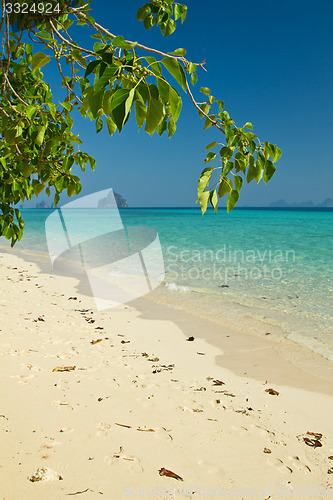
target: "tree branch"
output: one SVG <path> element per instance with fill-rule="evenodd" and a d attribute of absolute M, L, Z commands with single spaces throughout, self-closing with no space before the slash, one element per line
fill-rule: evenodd
<path fill-rule="evenodd" d="M 225 131 L 219 126 L 217 121 L 215 121 L 212 119 L 203 111 L 195 100 L 193 95 L 191 91 L 188 83 L 186 78 L 186 87 L 189 94 L 191 100 L 194 105 L 198 111 L 206 117 L 212 124 L 213 125 L 225 135 Z"/>

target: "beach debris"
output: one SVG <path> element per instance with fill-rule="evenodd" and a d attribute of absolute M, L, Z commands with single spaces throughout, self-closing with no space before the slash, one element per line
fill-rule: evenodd
<path fill-rule="evenodd" d="M 91 324 L 95 323 L 95 319 L 88 317 L 84 317 L 85 320 L 90 324 Z"/>
<path fill-rule="evenodd" d="M 167 469 L 164 468 L 164 467 L 159 470 L 159 475 L 161 476 L 165 476 L 173 478 L 177 480 L 183 481 L 183 479 L 182 477 Z"/>
<path fill-rule="evenodd" d="M 313 432 L 307 431 L 307 433 L 305 434 L 309 435 L 314 436 L 315 439 L 320 440 L 322 437 L 323 436 L 322 433 Z"/>
<path fill-rule="evenodd" d="M 226 384 L 222 381 L 217 379 L 215 380 L 213 380 L 213 386 L 219 386 L 224 385 Z"/>
<path fill-rule="evenodd" d="M 93 492 L 94 491 L 89 488 L 86 489 L 81 491 L 78 491 L 73 493 L 69 493 L 66 495 L 71 496 L 72 496 L 85 493 L 89 491 Z"/>
<path fill-rule="evenodd" d="M 263 452 L 267 454 L 273 453 L 271 451 L 271 450 L 266 447 L 264 447 Z"/>
<path fill-rule="evenodd" d="M 1 414 L 3 415 L 0 415 L 0 418 L 5 418 L 7 421 L 8 419 L 5 415 Z"/>
<path fill-rule="evenodd" d="M 199 352 L 196 353 L 199 355 L 205 355 L 205 353 Z"/>
<path fill-rule="evenodd" d="M 192 336 L 191 336 L 187 338 L 186 341 L 193 341 L 196 339 Z"/>
<path fill-rule="evenodd" d="M 329 468 L 331 469 L 328 469 L 327 473 L 329 474 L 333 474 L 333 467 Z"/>
<path fill-rule="evenodd" d="M 69 297 L 68 300 L 77 300 L 77 297 Z"/>
<path fill-rule="evenodd" d="M 333 456 L 329 456 L 328 459 L 333 460 Z"/>
<path fill-rule="evenodd" d="M 102 330 L 105 328 L 103 327 L 98 326 L 94 328 L 97 330 Z"/>
<path fill-rule="evenodd" d="M 37 471 L 31 476 L 27 478 L 32 482 L 45 481 L 59 480 L 63 480 L 63 477 L 56 472 L 49 468 L 43 467 L 41 467 L 37 469 Z"/>
<path fill-rule="evenodd" d="M 76 366 L 57 366 L 51 371 L 56 372 L 67 372 L 72 371 L 76 369 Z"/>
<path fill-rule="evenodd" d="M 100 402 L 104 399 L 101 397 L 100 397 L 96 400 L 99 402 Z"/>
<path fill-rule="evenodd" d="M 149 355 L 145 352 L 144 352 L 140 354 L 144 357 L 149 357 Z"/>
<path fill-rule="evenodd" d="M 136 461 L 136 459 L 135 457 L 124 454 L 124 450 L 123 446 L 120 446 L 119 452 L 113 455 L 113 458 L 118 458 L 116 459 L 122 458 L 123 460 L 132 461 Z"/>
<path fill-rule="evenodd" d="M 168 371 L 172 370 L 175 366 L 175 364 L 171 364 L 169 365 L 162 365 L 158 366 L 152 365 L 152 368 L 154 368 L 153 373 L 152 371 L 153 374 L 162 372 L 163 371 Z"/>
<path fill-rule="evenodd" d="M 102 342 L 103 339 L 95 339 L 97 340 L 93 340 L 90 342 L 93 346 L 94 345 L 98 343 Z"/>
<path fill-rule="evenodd" d="M 265 334 L 266 336 L 272 334 L 270 332 L 266 332 Z"/>
<path fill-rule="evenodd" d="M 115 423 L 115 425 L 127 428 L 133 428 L 131 426 L 124 424 L 119 423 Z"/>
<path fill-rule="evenodd" d="M 130 341 L 121 340 L 121 344 L 131 343 L 130 342 Z"/>
<path fill-rule="evenodd" d="M 271 395 L 275 395 L 278 396 L 279 394 L 279 392 L 271 388 L 269 388 L 264 391 Z"/>
<path fill-rule="evenodd" d="M 322 443 L 317 439 L 310 439 L 306 437 L 303 437 L 304 442 L 309 446 L 316 448 L 318 447 L 322 447 Z"/>
<path fill-rule="evenodd" d="M 224 285 L 218 285 L 218 287 L 225 288 L 229 288 L 229 285 L 222 284 Z"/>
<path fill-rule="evenodd" d="M 141 428 L 139 427 L 135 430 L 145 432 L 155 432 L 155 430 L 151 428 Z"/>
<path fill-rule="evenodd" d="M 160 359 L 157 357 L 153 358 L 149 358 L 148 361 L 154 362 L 158 362 Z"/>

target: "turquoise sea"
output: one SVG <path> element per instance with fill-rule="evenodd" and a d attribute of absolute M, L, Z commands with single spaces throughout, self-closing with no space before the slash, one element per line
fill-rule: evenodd
<path fill-rule="evenodd" d="M 268 333 L 275 337 L 285 336 L 333 360 L 333 209 L 236 209 L 228 215 L 222 208 L 217 216 L 210 210 L 203 216 L 198 208 L 136 208 L 119 210 L 124 226 L 147 226 L 155 229 L 158 233 L 162 248 L 166 273 L 163 284 L 151 292 L 148 298 L 163 303 L 167 303 L 240 330 L 264 335 Z M 35 255 L 48 254 L 44 224 L 51 210 L 23 209 L 22 213 L 26 223 L 25 235 L 17 247 L 28 259 L 31 252 Z M 96 210 L 94 219 L 102 221 L 107 210 Z M 0 242 L 9 251 L 9 246 Z M 105 248 L 106 263 L 108 249 Z"/>

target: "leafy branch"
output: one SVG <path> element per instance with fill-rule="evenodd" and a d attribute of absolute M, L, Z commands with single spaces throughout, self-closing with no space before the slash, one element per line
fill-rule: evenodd
<path fill-rule="evenodd" d="M 117 129 L 120 133 L 133 113 L 139 130 L 142 126 L 149 135 L 168 133 L 169 139 L 176 131 L 176 125 L 182 109 L 181 91 L 187 95 L 204 122 L 204 129 L 214 126 L 218 133 L 222 133 L 223 142 L 215 141 L 207 146 L 205 163 L 215 165 L 205 167 L 198 182 L 198 200 L 204 214 L 209 202 L 217 212 L 219 198 L 228 195 L 227 207 L 230 211 L 237 202 L 244 179 L 268 182 L 276 170 L 275 163 L 281 155 L 281 149 L 267 141 L 261 142 L 255 134 L 251 122 L 238 128 L 224 107 L 223 101 L 215 98 L 208 87 L 199 88 L 205 99 L 202 103 L 195 98 L 193 89 L 198 79 L 197 72 L 201 69 L 206 72 L 205 61 L 196 64 L 186 58 L 186 50 L 182 48 L 167 52 L 125 39 L 97 23 L 90 14 L 90 0 L 75 0 L 75 6 L 68 6 L 65 0 L 61 0 L 63 9 L 56 16 L 35 16 L 7 10 L 5 0 L 1 0 L 2 14 L 0 25 L 2 40 L 0 87 L 0 234 L 12 240 L 12 244 L 22 237 L 24 224 L 19 211 L 14 207 L 20 200 L 24 202 L 43 191 L 49 196 L 54 189 L 54 206 L 58 203 L 61 192 L 66 190 L 69 196 L 80 193 L 80 179 L 71 172 L 76 163 L 84 173 L 87 163 L 95 169 L 94 158 L 80 151 L 81 140 L 72 131 L 74 106 L 84 116 L 95 122 L 96 133 L 100 132 L 105 124 L 111 137 Z M 137 20 L 142 21 L 146 29 L 156 26 L 166 38 L 177 28 L 177 21 L 183 23 L 186 17 L 187 7 L 172 0 L 151 0 L 138 9 Z M 63 87 L 68 92 L 63 103 L 55 104 L 50 85 L 45 81 L 41 68 L 54 60 Z M 94 49 L 78 45 L 70 31 L 73 26 L 93 29 Z M 40 49 L 34 53 L 35 46 Z"/>

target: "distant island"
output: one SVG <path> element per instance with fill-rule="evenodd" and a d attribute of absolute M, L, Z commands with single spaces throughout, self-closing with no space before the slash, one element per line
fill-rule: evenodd
<path fill-rule="evenodd" d="M 118 208 L 128 208 L 128 205 L 126 199 L 125 199 L 119 194 L 111 190 L 108 195 L 108 196 L 102 199 L 98 202 L 98 208 L 114 208 L 114 207 L 113 194 L 115 199 Z"/>
<path fill-rule="evenodd" d="M 35 208 L 38 209 L 47 209 L 51 208 L 43 199 L 41 202 L 37 203 Z"/>
<path fill-rule="evenodd" d="M 281 199 L 270 204 L 269 207 L 276 208 L 328 208 L 333 207 L 333 199 L 331 198 L 327 198 L 321 203 L 316 205 L 311 201 L 296 202 L 292 203 L 287 203 L 285 200 Z"/>

